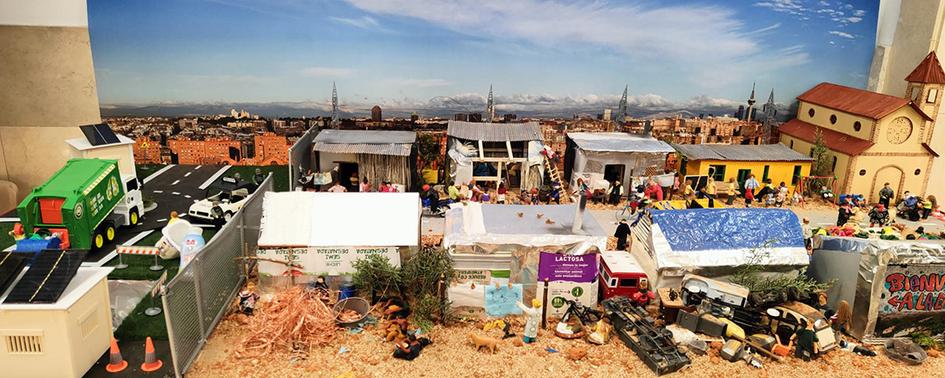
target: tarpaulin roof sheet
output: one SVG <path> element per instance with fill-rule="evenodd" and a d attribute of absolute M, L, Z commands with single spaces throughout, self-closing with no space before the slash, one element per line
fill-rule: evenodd
<path fill-rule="evenodd" d="M 412 145 L 416 139 L 416 133 L 411 131 L 379 130 L 344 130 L 329 129 L 320 131 L 313 141 L 315 151 L 337 153 L 352 153 L 379 155 L 410 156 Z"/>
<path fill-rule="evenodd" d="M 573 205 L 501 205 L 483 204 L 471 202 L 467 204 L 453 204 L 446 217 L 444 235 L 444 247 L 456 245 L 469 245 L 478 243 L 532 245 L 563 245 L 573 243 L 584 243 L 589 246 L 600 244 L 599 251 L 606 246 L 607 232 L 602 228 L 589 211 L 584 212 L 582 227 L 578 233 L 571 232 L 576 209 Z M 550 218 L 554 223 L 545 223 Z"/>
<path fill-rule="evenodd" d="M 264 198 L 259 242 L 260 247 L 339 247 L 354 246 L 373 247 L 396 246 L 415 246 L 419 244 L 420 206 L 418 193 L 339 193 L 317 192 L 267 192 Z"/>
<path fill-rule="evenodd" d="M 615 152 L 635 152 L 668 153 L 675 151 L 668 143 L 655 139 L 655 138 L 616 132 L 593 133 L 583 132 L 567 133 L 567 135 L 578 147 L 586 151 Z"/>
<path fill-rule="evenodd" d="M 687 145 L 673 144 L 673 147 L 689 160 L 717 160 L 740 161 L 810 161 L 814 159 L 799 153 L 782 144 L 754 145 L 699 144 Z"/>
<path fill-rule="evenodd" d="M 536 122 L 518 123 L 485 123 L 458 121 L 450 120 L 448 123 L 447 135 L 452 137 L 469 140 L 477 140 L 493 142 L 510 141 L 541 141 L 542 137 L 540 125 Z"/>
<path fill-rule="evenodd" d="M 793 211 L 782 209 L 744 208 L 725 208 L 721 209 L 700 209 L 652 211 L 653 244 L 658 267 L 713 266 L 735 266 L 754 261 L 763 265 L 807 265 L 808 257 L 799 220 Z"/>

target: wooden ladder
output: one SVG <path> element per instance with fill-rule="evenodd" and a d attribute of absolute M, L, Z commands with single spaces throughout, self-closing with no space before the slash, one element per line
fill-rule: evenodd
<path fill-rule="evenodd" d="M 545 166 L 547 170 L 549 176 L 552 181 L 556 181 L 562 186 L 565 184 L 561 181 L 561 177 L 556 165 L 550 159 L 547 154 L 543 154 Z"/>

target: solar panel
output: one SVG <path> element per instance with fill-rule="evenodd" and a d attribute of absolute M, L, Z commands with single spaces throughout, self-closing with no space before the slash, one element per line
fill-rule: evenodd
<path fill-rule="evenodd" d="M 6 299 L 4 303 L 55 303 L 59 298 L 75 275 L 83 260 L 86 252 L 81 250 L 45 250 L 39 253 L 23 277 L 14 287 Z"/>
<path fill-rule="evenodd" d="M 2 295 L 13 282 L 20 273 L 28 261 L 32 256 L 32 254 L 25 254 L 10 252 L 0 252 L 0 295 Z"/>
<path fill-rule="evenodd" d="M 115 143 L 119 142 L 118 137 L 108 125 L 107 123 L 100 123 L 102 124 L 85 125 L 79 126 L 88 141 L 91 145 L 96 146 Z"/>

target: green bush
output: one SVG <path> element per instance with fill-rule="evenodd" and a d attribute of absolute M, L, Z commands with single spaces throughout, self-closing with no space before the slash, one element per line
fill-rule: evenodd
<path fill-rule="evenodd" d="M 407 291 L 407 294 L 415 298 L 421 298 L 426 294 L 436 296 L 438 293 L 438 285 L 441 278 L 447 283 L 451 281 L 454 273 L 451 260 L 443 248 L 435 247 L 425 247 L 420 250 L 418 254 L 405 262 L 403 266 L 401 275 L 403 279 L 403 284 Z"/>
<path fill-rule="evenodd" d="M 380 255 L 371 255 L 364 259 L 360 259 L 354 262 L 353 265 L 355 272 L 352 277 L 354 283 L 362 293 L 370 293 L 373 297 L 375 294 L 388 295 L 395 293 L 402 294 L 402 285 L 400 268 L 393 266 L 387 257 Z"/>

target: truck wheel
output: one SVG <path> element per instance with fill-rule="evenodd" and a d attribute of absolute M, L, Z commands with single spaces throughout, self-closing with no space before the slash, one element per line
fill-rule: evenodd
<path fill-rule="evenodd" d="M 132 209 L 129 213 L 129 225 L 133 227 L 134 226 L 136 226 L 139 222 L 140 221 L 139 216 L 137 209 Z"/>
<path fill-rule="evenodd" d="M 105 240 L 105 238 L 103 234 L 99 231 L 98 231 L 94 234 L 93 239 L 93 249 L 100 249 L 104 246 Z"/>
<path fill-rule="evenodd" d="M 233 217 L 233 213 L 228 211 L 224 213 L 223 216 L 224 223 L 228 223 L 232 218 Z"/>
<path fill-rule="evenodd" d="M 114 240 L 115 240 L 116 233 L 116 229 L 114 224 L 112 223 L 106 223 L 104 232 L 106 240 L 110 242 Z"/>

